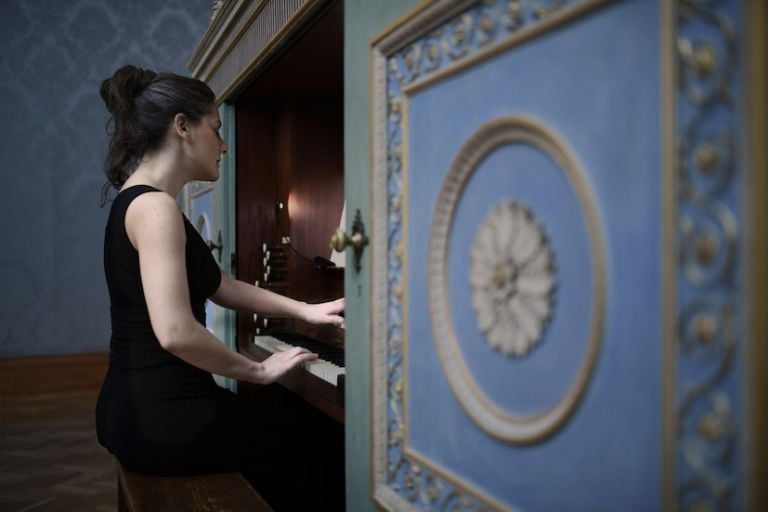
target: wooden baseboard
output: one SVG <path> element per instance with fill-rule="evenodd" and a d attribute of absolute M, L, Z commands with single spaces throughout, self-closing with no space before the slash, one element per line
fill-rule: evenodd
<path fill-rule="evenodd" d="M 13 358 L 0 358 L 0 397 L 22 396 L 95 390 L 99 389 L 107 370 L 109 358 L 108 354 L 78 354 L 72 355 Z"/>

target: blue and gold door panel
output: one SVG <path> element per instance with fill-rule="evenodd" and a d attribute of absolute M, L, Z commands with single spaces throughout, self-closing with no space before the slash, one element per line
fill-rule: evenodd
<path fill-rule="evenodd" d="M 765 426 L 764 399 L 757 396 L 765 366 L 764 327 L 756 317 L 766 295 L 757 263 L 766 243 L 754 235 L 764 229 L 765 162 L 748 102 L 766 96 L 747 76 L 751 63 L 766 60 L 747 25 L 761 7 L 733 1 L 570 0 L 437 1 L 421 5 L 372 42 L 372 81 L 372 476 L 374 501 L 386 510 L 507 510 L 550 511 L 745 510 L 765 502 L 758 483 L 766 447 L 755 429 Z M 764 35 L 764 18 L 754 24 Z"/>

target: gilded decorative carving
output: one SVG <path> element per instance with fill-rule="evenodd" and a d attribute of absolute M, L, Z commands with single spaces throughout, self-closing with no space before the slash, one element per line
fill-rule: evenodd
<path fill-rule="evenodd" d="M 214 0 L 212 8 L 212 12 L 211 19 L 215 18 L 218 13 L 222 7 L 224 3 L 224 0 Z"/>
<path fill-rule="evenodd" d="M 736 278 L 741 241 L 738 216 L 733 207 L 738 182 L 734 130 L 737 120 L 735 98 L 736 52 L 738 44 L 729 2 L 710 2 L 702 0 L 679 0 L 676 26 L 678 91 L 677 127 L 680 173 L 678 196 L 678 238 L 681 254 L 678 278 L 679 289 L 677 388 L 679 434 L 676 441 L 678 448 L 675 473 L 677 484 L 677 507 L 683 510 L 732 510 L 739 499 L 735 477 L 738 472 L 735 450 L 739 439 L 734 407 L 735 391 L 728 381 L 734 369 L 739 339 L 736 302 L 739 291 Z"/>
<path fill-rule="evenodd" d="M 677 38 L 680 84 L 686 100 L 697 106 L 706 108 L 719 100 L 732 101 L 734 72 L 736 64 L 736 36 L 730 16 L 724 14 L 726 5 L 722 4 L 717 8 L 714 3 L 703 0 L 679 0 L 678 5 L 679 20 Z"/>
<path fill-rule="evenodd" d="M 408 195 L 403 189 L 404 175 L 404 142 L 407 138 L 406 91 L 414 82 L 426 83 L 444 73 L 448 74 L 459 69 L 455 64 L 468 63 L 483 51 L 489 56 L 506 44 L 516 44 L 526 38 L 532 38 L 593 8 L 606 4 L 607 0 L 440 0 L 419 9 L 409 22 L 374 43 L 372 68 L 374 144 L 372 148 L 374 172 L 372 190 L 387 190 L 384 201 L 373 195 L 372 218 L 386 219 L 386 223 L 373 225 L 373 263 L 372 304 L 386 304 L 385 308 L 373 312 L 374 357 L 373 376 L 374 439 L 373 462 L 374 498 L 389 509 L 404 510 L 509 510 L 478 489 L 459 484 L 455 479 L 411 459 L 404 451 L 405 436 L 403 375 L 407 342 L 404 338 L 404 287 L 407 262 L 405 251 L 407 225 L 403 217 Z M 559 403 L 556 424 L 567 416 L 570 405 L 575 402 L 588 377 L 597 345 L 593 342 L 575 384 L 570 391 L 565 404 Z M 592 330 L 591 339 L 599 340 L 599 332 Z M 548 432 L 553 428 L 550 423 L 539 432 Z M 604 286 L 599 278 L 598 288 Z"/>
<path fill-rule="evenodd" d="M 717 148 L 709 141 L 703 141 L 695 148 L 693 156 L 697 169 L 705 175 L 711 176 L 717 169 L 720 158 Z"/>
<path fill-rule="evenodd" d="M 506 28 L 509 30 L 514 30 L 523 25 L 522 5 L 521 0 L 510 0 L 506 7 Z"/>
<path fill-rule="evenodd" d="M 534 0 L 532 3 L 533 10 L 536 16 L 541 18 L 550 15 L 560 9 L 567 3 L 563 0 L 552 0 L 546 1 Z"/>
<path fill-rule="evenodd" d="M 700 196 L 681 204 L 681 212 L 679 222 L 683 269 L 688 281 L 697 286 L 717 284 L 728 280 L 733 274 L 738 242 L 736 217 L 726 205 L 717 201 L 707 200 Z"/>

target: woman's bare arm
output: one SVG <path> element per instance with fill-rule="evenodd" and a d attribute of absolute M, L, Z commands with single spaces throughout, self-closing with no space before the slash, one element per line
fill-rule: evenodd
<path fill-rule="evenodd" d="M 190 364 L 210 372 L 240 380 L 258 383 L 269 383 L 304 361 L 314 359 L 318 356 L 298 347 L 273 355 L 261 363 L 253 361 L 228 349 L 194 318 L 191 308 L 187 282 L 185 252 L 186 237 L 181 213 L 174 199 L 163 192 L 144 193 L 133 201 L 126 212 L 126 229 L 130 240 L 139 253 L 139 261 L 144 293 L 153 330 L 163 348 Z"/>
<path fill-rule="evenodd" d="M 221 284 L 219 288 L 211 298 L 216 304 L 227 308 L 250 313 L 257 313 L 264 316 L 296 318 L 312 323 L 342 325 L 345 319 L 337 314 L 344 310 L 344 298 L 319 304 L 309 304 L 286 297 L 232 278 L 222 272 Z"/>

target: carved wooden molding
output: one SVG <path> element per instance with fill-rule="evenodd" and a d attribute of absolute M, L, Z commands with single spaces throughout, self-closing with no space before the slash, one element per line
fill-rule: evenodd
<path fill-rule="evenodd" d="M 231 99 L 240 87 L 264 65 L 300 28 L 304 22 L 321 9 L 333 3 L 333 0 L 224 0 L 215 11 L 209 26 L 187 64 L 193 76 L 206 82 L 213 90 L 219 103 Z"/>

